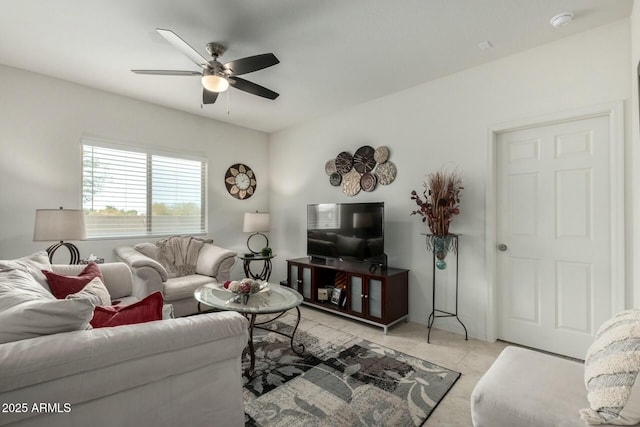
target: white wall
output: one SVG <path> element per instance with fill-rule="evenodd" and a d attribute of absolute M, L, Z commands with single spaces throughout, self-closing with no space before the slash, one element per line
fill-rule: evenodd
<path fill-rule="evenodd" d="M 205 155 L 209 160 L 208 201 L 209 235 L 220 245 L 244 252 L 247 236 L 241 232 L 244 211 L 268 210 L 269 189 L 268 170 L 268 146 L 266 134 L 157 106 L 17 69 L 0 66 L 0 188 L 2 201 L 0 205 L 0 259 L 16 258 L 46 248 L 50 242 L 32 242 L 35 212 L 39 208 L 81 208 L 81 180 L 80 137 L 87 135 L 127 144 L 147 146 L 174 152 L 184 152 Z M 255 195 L 243 202 L 233 198 L 225 191 L 224 175 L 227 168 L 237 162 L 246 163 L 255 171 L 259 180 Z M 104 240 L 75 242 L 83 257 L 92 253 L 112 261 L 114 246 L 141 241 L 137 240 Z M 68 263 L 69 253 L 63 248 L 56 253 L 54 261 Z"/>
<path fill-rule="evenodd" d="M 485 188 L 488 127 L 499 123 L 534 117 L 629 98 L 630 90 L 629 74 L 630 30 L 629 19 L 583 33 L 379 99 L 270 135 L 270 162 L 272 229 L 272 247 L 279 254 L 273 277 L 286 278 L 286 259 L 305 255 L 306 203 L 384 201 L 386 206 L 385 244 L 391 266 L 410 269 L 410 320 L 425 324 L 431 303 L 431 263 L 422 234 L 427 231 L 424 225 L 409 214 L 414 207 L 408 196 L 412 190 L 421 190 L 425 175 L 447 164 L 456 165 L 463 174 L 465 190 L 462 199 L 461 214 L 453 223 L 450 231 L 463 234 L 460 241 L 460 313 L 472 337 L 486 338 L 487 282 L 485 264 Z M 387 145 L 391 151 L 390 159 L 398 166 L 398 177 L 391 185 L 352 197 L 343 196 L 339 188 L 330 186 L 324 171 L 325 162 L 343 150 L 353 152 L 364 143 L 373 146 Z M 460 332 L 460 328 L 447 319 L 438 319 L 436 325 Z M 453 301 L 451 291 L 446 300 L 438 304 L 451 308 Z"/>
<path fill-rule="evenodd" d="M 627 212 L 630 224 L 629 229 L 633 238 L 633 247 L 632 258 L 628 258 L 632 271 L 632 283 L 637 284 L 636 288 L 640 287 L 640 220 L 633 221 L 640 211 L 640 131 L 639 126 L 640 122 L 638 76 L 638 64 L 640 64 L 640 1 L 635 0 L 631 17 L 631 43 L 630 80 L 631 84 L 630 95 L 630 119 L 628 123 L 630 131 L 629 143 L 631 156 L 629 156 L 631 185 L 629 190 L 633 195 L 633 201 L 631 205 L 631 210 Z M 640 290 L 633 293 L 633 307 L 640 307 Z"/>

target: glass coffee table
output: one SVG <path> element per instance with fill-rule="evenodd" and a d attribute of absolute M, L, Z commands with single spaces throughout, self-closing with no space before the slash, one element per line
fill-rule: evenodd
<path fill-rule="evenodd" d="M 253 328 L 258 328 L 274 332 L 289 338 L 291 348 L 297 355 L 301 355 L 305 349 L 302 343 L 294 344 L 294 337 L 300 322 L 301 315 L 299 307 L 303 300 L 302 295 L 291 288 L 269 283 L 264 289 L 250 296 L 246 304 L 237 295 L 218 285 L 205 285 L 195 290 L 194 296 L 198 303 L 199 312 L 202 304 L 218 310 L 239 312 L 249 319 L 249 338 L 248 343 L 250 358 L 250 365 L 245 372 L 248 378 L 253 375 L 255 367 L 255 350 L 253 340 Z M 289 310 L 294 308 L 297 312 L 297 319 L 291 335 L 263 327 L 265 325 L 281 317 Z M 256 316 L 266 314 L 278 314 L 262 322 L 256 322 Z"/>

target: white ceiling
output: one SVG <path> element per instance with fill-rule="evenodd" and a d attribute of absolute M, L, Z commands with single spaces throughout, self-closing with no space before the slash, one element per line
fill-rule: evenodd
<path fill-rule="evenodd" d="M 630 16 L 634 0 L 231 0 L 0 0 L 0 64 L 25 69 L 157 104 L 266 132 L 273 132 L 319 116 L 411 87 L 421 83 Z M 198 77 L 147 76 L 132 73 L 129 69 L 199 70 L 196 66 L 157 33 L 154 28 L 171 29 L 207 58 L 206 43 L 214 41 L 228 46 L 221 62 L 272 51 L 282 63 L 241 77 L 280 92 L 280 97 L 273 102 L 230 88 L 227 114 L 227 95 L 220 96 L 215 104 L 201 107 L 201 85 Z M 567 10 L 573 11 L 576 18 L 567 26 L 557 29 L 548 24 L 551 17 Z M 488 39 L 495 47 L 482 51 L 477 45 Z"/>

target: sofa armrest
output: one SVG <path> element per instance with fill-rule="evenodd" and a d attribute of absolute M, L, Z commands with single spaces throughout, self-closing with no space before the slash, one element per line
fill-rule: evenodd
<path fill-rule="evenodd" d="M 64 402 L 75 405 L 172 377 L 196 369 L 209 366 L 219 361 L 237 359 L 240 378 L 240 357 L 248 339 L 247 320 L 240 314 L 233 312 L 222 312 L 154 322 L 57 334 L 8 343 L 0 345 L 0 402 L 26 402 L 30 405 L 40 402 Z M 9 422 L 34 415 L 28 414 L 10 414 L 11 420 L 3 420 Z"/>
<path fill-rule="evenodd" d="M 205 244 L 199 252 L 196 267 L 196 273 L 198 274 L 210 276 L 216 278 L 218 282 L 222 282 L 229 280 L 231 268 L 235 265 L 237 252 L 210 244 Z"/>
<path fill-rule="evenodd" d="M 115 254 L 126 263 L 128 264 L 131 269 L 135 271 L 136 268 L 145 267 L 149 267 L 157 271 L 164 283 L 168 278 L 168 274 L 165 268 L 160 263 L 129 246 L 121 246 L 114 249 Z"/>

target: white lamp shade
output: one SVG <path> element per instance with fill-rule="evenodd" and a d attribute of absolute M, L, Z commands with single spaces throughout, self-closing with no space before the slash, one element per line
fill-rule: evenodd
<path fill-rule="evenodd" d="M 36 212 L 33 241 L 59 241 L 82 240 L 86 239 L 85 220 L 84 210 L 63 209 L 38 209 Z"/>
<path fill-rule="evenodd" d="M 209 91 L 214 92 L 223 92 L 227 90 L 229 86 L 228 81 L 224 78 L 216 75 L 206 74 L 202 78 L 202 83 L 203 87 Z"/>
<path fill-rule="evenodd" d="M 245 213 L 244 215 L 243 232 L 268 232 L 270 229 L 270 213 L 260 213 L 256 212 L 254 213 Z"/>

